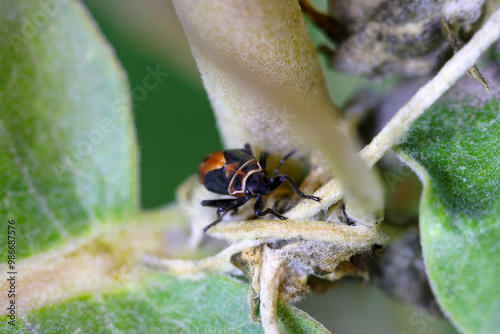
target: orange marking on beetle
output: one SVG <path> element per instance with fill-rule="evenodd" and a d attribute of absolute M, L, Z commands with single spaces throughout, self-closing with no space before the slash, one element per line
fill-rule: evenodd
<path fill-rule="evenodd" d="M 225 173 L 226 177 L 230 179 L 231 178 L 236 174 L 240 167 L 240 163 L 238 162 L 239 163 L 234 163 L 226 166 L 225 169 Z"/>
<path fill-rule="evenodd" d="M 198 172 L 198 179 L 201 184 L 203 184 L 203 180 L 206 174 L 210 172 L 211 171 L 221 168 L 225 165 L 226 161 L 225 157 L 224 156 L 223 151 L 217 151 L 204 158 L 199 167 Z"/>

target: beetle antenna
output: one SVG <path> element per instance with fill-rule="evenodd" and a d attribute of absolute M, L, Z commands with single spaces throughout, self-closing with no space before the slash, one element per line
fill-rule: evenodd
<path fill-rule="evenodd" d="M 297 148 L 293 150 L 281 159 L 273 173 L 270 179 L 273 180 L 276 176 L 283 163 L 293 155 L 297 150 Z"/>
<path fill-rule="evenodd" d="M 252 155 L 252 152 L 251 147 L 249 143 L 245 143 L 244 146 L 244 150 L 251 155 Z"/>
<path fill-rule="evenodd" d="M 260 156 L 260 160 L 259 162 L 261 167 L 264 171 L 265 172 L 266 172 L 266 168 L 267 154 L 268 156 L 267 152 L 262 151 Z"/>

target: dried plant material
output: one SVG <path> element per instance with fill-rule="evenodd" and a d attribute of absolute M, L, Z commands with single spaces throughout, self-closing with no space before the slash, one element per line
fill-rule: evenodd
<path fill-rule="evenodd" d="M 396 144 L 422 114 L 436 101 L 472 66 L 476 63 L 481 54 L 497 40 L 500 36 L 500 9 L 493 13 L 485 24 L 461 50 L 444 65 L 437 75 L 418 91 L 398 112 L 374 139 L 362 150 L 361 155 L 362 159 L 370 166 L 377 162 L 384 154 Z"/>
<path fill-rule="evenodd" d="M 457 0 L 446 0 L 442 2 L 442 11 L 443 19 L 447 22 L 452 25 L 459 25 L 465 32 L 469 32 L 473 29 L 472 25 L 476 23 L 480 18 L 483 13 L 483 6 L 487 3 L 492 1 L 480 0 L 473 1 Z"/>
<path fill-rule="evenodd" d="M 459 36 L 458 37 L 458 32 L 454 29 L 452 29 L 443 16 L 441 24 L 443 33 L 449 41 L 455 54 L 458 51 L 463 47 L 463 43 Z M 492 93 L 487 83 L 482 75 L 476 65 L 473 65 L 468 72 L 469 76 L 481 84 L 484 88 L 487 93 Z"/>
<path fill-rule="evenodd" d="M 262 260 L 260 264 L 260 275 L 257 276 L 259 281 L 259 286 L 260 312 L 261 322 L 265 332 L 269 334 L 281 333 L 278 326 L 277 311 L 278 292 L 283 278 L 285 274 L 283 268 L 283 261 L 278 254 L 274 252 L 268 247 L 264 245 L 263 249 Z"/>
<path fill-rule="evenodd" d="M 277 318 L 277 303 L 278 299 L 286 303 L 294 302 L 310 290 L 306 280 L 312 275 L 335 281 L 347 274 L 366 275 L 366 271 L 354 264 L 346 265 L 352 257 L 369 252 L 374 245 L 383 245 L 387 239 L 379 226 L 373 223 L 367 226 L 351 226 L 345 215 L 345 208 L 340 198 L 323 211 L 309 213 L 310 220 L 267 220 L 261 219 L 237 221 L 224 221 L 207 230 L 208 235 L 230 242 L 230 246 L 214 256 L 199 260 L 158 259 L 150 256 L 143 259 L 144 264 L 177 275 L 196 275 L 213 271 L 235 273 L 231 264 L 240 269 L 248 278 L 250 282 L 249 301 L 252 319 L 259 321 L 258 312 L 266 333 L 280 333 Z M 188 217 L 195 220 L 194 229 L 202 230 L 198 225 L 206 224 L 206 215 L 201 214 L 201 206 L 196 202 L 205 190 L 191 178 L 178 190 L 179 200 Z M 325 177 L 320 167 L 313 169 L 311 176 L 318 175 Z M 284 207 L 289 207 L 286 203 L 288 196 L 270 198 L 283 202 Z M 299 215 L 301 211 L 293 208 L 283 214 Z M 251 211 L 238 212 L 238 217 L 253 216 Z M 315 184 L 307 176 L 305 187 Z"/>
<path fill-rule="evenodd" d="M 338 20 L 334 17 L 330 15 L 322 13 L 316 9 L 308 0 L 299 0 L 299 2 L 303 12 L 317 25 L 324 31 L 327 33 L 332 40 L 337 41 L 342 40 L 347 34 L 345 26 Z"/>
<path fill-rule="evenodd" d="M 421 0 L 415 1 L 393 0 L 345 0 L 343 1 L 330 1 L 331 7 L 331 15 L 346 27 L 349 36 L 338 41 L 338 48 L 330 61 L 334 68 L 352 74 L 368 76 L 374 78 L 382 78 L 395 75 L 412 76 L 428 75 L 441 65 L 449 49 L 449 43 L 441 33 L 441 20 L 443 16 L 449 22 L 453 22 L 457 28 L 467 32 L 471 30 L 473 25 L 480 21 L 485 0 L 475 1 L 461 0 L 455 1 L 441 0 L 437 1 Z"/>
<path fill-rule="evenodd" d="M 486 92 L 489 93 L 491 93 L 491 89 L 476 65 L 474 65 L 469 69 L 468 74 L 469 76 L 481 84 Z"/>
<path fill-rule="evenodd" d="M 199 260 L 185 260 L 175 259 L 159 258 L 149 255 L 142 258 L 142 263 L 150 267 L 165 271 L 171 274 L 182 275 L 197 275 L 210 272 L 233 272 L 232 267 L 228 266 L 232 255 L 250 248 L 259 244 L 255 241 L 245 240 L 240 242 L 234 243 L 229 246 L 214 256 L 209 257 Z"/>
<path fill-rule="evenodd" d="M 345 208 L 340 196 L 334 196 L 337 200 L 321 210 L 294 209 L 310 201 L 301 201 L 293 208 L 294 202 L 286 193 L 282 196 L 269 196 L 266 204 L 274 208 L 273 201 L 277 201 L 285 208 L 292 208 L 282 214 L 296 217 L 301 214 L 308 218 L 301 220 L 269 220 L 261 219 L 247 220 L 254 213 L 243 206 L 236 216 L 246 220 L 225 220 L 206 231 L 208 235 L 232 243 L 228 247 L 214 256 L 199 260 L 158 259 L 150 256 L 143 259 L 145 264 L 172 274 L 191 276 L 214 271 L 232 273 L 236 270 L 230 264 L 240 269 L 250 280 L 249 302 L 252 318 L 256 321 L 261 321 L 266 333 L 279 333 L 276 308 L 278 299 L 286 303 L 294 302 L 310 290 L 306 280 L 312 275 L 328 280 L 336 280 L 348 274 L 366 275 L 366 270 L 355 264 L 346 265 L 352 257 L 369 252 L 376 245 L 383 245 L 387 238 L 376 222 L 366 225 L 351 226 L 351 221 L 346 217 Z M 207 223 L 207 213 L 198 202 L 206 191 L 192 177 L 178 191 L 179 200 L 188 217 L 193 220 L 193 229 L 198 230 Z M 323 182 L 329 178 L 319 164 L 313 163 L 314 168 L 300 188 L 315 188 L 319 185 L 312 180 L 317 177 Z M 341 194 L 335 187 L 329 190 Z"/>
<path fill-rule="evenodd" d="M 373 245 L 383 245 L 387 239 L 382 231 L 377 227 L 352 226 L 318 221 L 305 221 L 254 220 L 247 222 L 224 222 L 212 228 L 208 233 L 234 242 L 230 246 L 215 256 L 200 260 L 157 259 L 149 256 L 143 260 L 145 264 L 172 274 L 191 275 L 213 271 L 233 272 L 232 268 L 227 266 L 230 262 L 243 271 L 250 280 L 251 289 L 249 296 L 252 317 L 257 320 L 256 313 L 259 307 L 261 320 L 266 333 L 279 333 L 276 315 L 277 299 L 287 302 L 295 302 L 303 295 L 308 292 L 307 277 L 311 275 L 333 280 L 338 279 L 347 273 L 357 273 L 356 269 L 341 266 L 338 273 L 335 269 L 342 263 L 347 262 L 354 256 L 371 251 Z"/>
<path fill-rule="evenodd" d="M 402 229 L 397 236 L 391 236 L 391 243 L 384 248 L 383 252 L 368 265 L 369 277 L 370 282 L 376 285 L 389 295 L 407 303 L 413 304 L 437 315 L 441 315 L 436 301 L 432 293 L 425 271 L 425 266 L 421 248 L 419 235 L 417 229 L 404 230 Z"/>
<path fill-rule="evenodd" d="M 258 219 L 247 221 L 234 221 L 226 222 L 218 225 L 209 230 L 208 234 L 215 237 L 230 241 L 245 240 L 256 240 L 295 239 L 303 238 L 309 240 L 321 242 L 334 242 L 346 247 L 361 248 L 370 246 L 378 241 L 379 233 L 377 231 L 380 227 L 350 226 L 345 224 L 322 221 L 271 220 Z"/>

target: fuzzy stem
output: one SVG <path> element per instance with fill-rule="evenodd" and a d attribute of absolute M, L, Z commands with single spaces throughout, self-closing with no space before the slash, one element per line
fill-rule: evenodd
<path fill-rule="evenodd" d="M 185 275 L 196 274 L 207 271 L 216 271 L 230 263 L 230 259 L 233 254 L 240 252 L 257 245 L 259 242 L 248 240 L 242 240 L 232 244 L 217 254 L 213 256 L 199 260 L 188 260 L 172 259 L 158 258 L 150 256 L 145 256 L 141 261 L 143 264 L 153 268 L 163 270 L 171 274 L 180 275 Z"/>
<path fill-rule="evenodd" d="M 296 158 L 305 158 L 312 150 L 321 152 L 326 164 L 340 180 L 345 200 L 352 212 L 361 217 L 371 219 L 383 210 L 384 202 L 383 188 L 376 174 L 365 166 L 357 154 L 358 148 L 354 139 L 347 135 L 342 127 L 340 114 L 331 101 L 319 63 L 300 6 L 296 0 L 268 0 L 238 1 L 217 0 L 211 1 L 173 0 L 176 10 L 185 30 L 212 104 L 222 138 L 226 147 L 241 147 L 247 141 L 258 149 L 263 149 L 280 157 L 298 147 Z"/>
<path fill-rule="evenodd" d="M 283 264 L 282 260 L 276 252 L 267 246 L 265 246 L 263 252 L 262 264 L 260 282 L 260 313 L 262 325 L 265 333 L 268 334 L 281 334 L 278 324 L 277 311 L 277 304 L 279 288 L 281 282 L 281 278 L 283 270 Z"/>
<path fill-rule="evenodd" d="M 257 219 L 249 221 L 232 221 L 217 225 L 210 229 L 208 233 L 212 236 L 230 241 L 247 240 L 258 240 L 263 241 L 278 237 L 289 239 L 298 239 L 303 238 L 309 240 L 314 240 L 320 242 L 330 242 L 343 245 L 354 248 L 368 248 L 375 243 L 379 244 L 383 244 L 385 240 L 385 236 L 378 226 L 371 227 L 365 226 L 351 226 L 329 222 L 312 220 L 308 221 L 282 220 L 271 220 Z"/>

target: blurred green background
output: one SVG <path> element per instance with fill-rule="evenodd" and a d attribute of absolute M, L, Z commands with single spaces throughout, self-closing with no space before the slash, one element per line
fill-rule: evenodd
<path fill-rule="evenodd" d="M 173 15 L 171 6 L 162 2 L 148 1 L 134 3 L 130 1 L 115 1 L 89 0 L 85 2 L 104 34 L 115 50 L 117 56 L 128 75 L 131 89 L 137 93 L 133 95 L 133 108 L 141 159 L 141 202 L 144 209 L 158 207 L 173 201 L 176 187 L 191 174 L 196 173 L 199 162 L 206 154 L 221 148 L 211 108 L 183 34 L 177 44 L 169 38 L 168 31 L 161 32 L 161 27 L 166 23 L 166 27 L 179 24 Z M 143 86 L 143 81 L 149 69 L 170 73 L 156 88 L 146 91 L 148 95 L 140 95 L 144 90 L 133 88 Z M 166 15 L 155 18 L 166 22 L 155 21 L 148 14 L 157 11 Z M 148 32 L 157 30 L 154 35 Z"/>
<path fill-rule="evenodd" d="M 209 102 L 184 35 L 170 2 L 166 0 L 83 0 L 113 48 L 128 75 L 132 91 L 140 92 L 145 77 L 151 69 L 170 73 L 157 87 L 142 96 L 137 93 L 133 100 L 135 122 L 141 157 L 141 202 L 143 208 L 156 208 L 173 201 L 176 187 L 189 176 L 196 173 L 199 162 L 208 153 L 222 148 Z M 394 301 L 373 287 L 366 287 L 357 283 L 342 283 L 328 293 L 310 295 L 298 306 L 319 320 L 331 331 L 337 333 L 399 333 L 456 333 L 447 321 L 433 317 L 413 307 Z M 350 77 L 328 70 L 327 80 L 333 100 L 341 107 L 358 88 L 371 85 L 363 79 Z M 324 36 L 309 23 L 312 36 L 317 45 L 329 43 Z M 322 66 L 326 68 L 325 59 L 321 57 Z"/>

